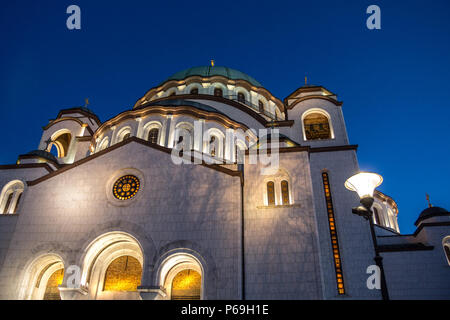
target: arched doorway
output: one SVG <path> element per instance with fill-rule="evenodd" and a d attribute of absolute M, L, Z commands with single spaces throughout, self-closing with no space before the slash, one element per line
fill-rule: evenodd
<path fill-rule="evenodd" d="M 88 247 L 84 258 L 81 284 L 88 288 L 89 299 L 108 300 L 114 299 L 133 300 L 139 300 L 140 296 L 137 289 L 141 282 L 144 258 L 142 249 L 139 243 L 135 238 L 128 234 L 123 232 L 109 232 L 95 239 Z"/>
<path fill-rule="evenodd" d="M 165 259 L 161 265 L 159 273 L 160 281 L 165 289 L 167 295 L 164 299 L 179 300 L 199 300 L 203 299 L 204 282 L 203 275 L 203 269 L 198 259 L 190 254 L 184 253 L 178 253 L 172 255 Z"/>
<path fill-rule="evenodd" d="M 62 283 L 64 275 L 64 264 L 61 258 L 55 254 L 45 254 L 35 259 L 24 271 L 24 277 L 19 290 L 19 300 L 60 300 L 59 285 Z"/>
<path fill-rule="evenodd" d="M 171 300 L 200 300 L 201 294 L 201 275 L 197 271 L 190 269 L 186 269 L 181 271 L 176 275 L 172 281 Z"/>

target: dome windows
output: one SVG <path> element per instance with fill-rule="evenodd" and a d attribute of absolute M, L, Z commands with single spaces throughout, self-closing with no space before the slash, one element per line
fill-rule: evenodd
<path fill-rule="evenodd" d="M 238 102 L 243 103 L 245 104 L 246 98 L 245 100 L 245 95 L 241 92 L 240 91 L 237 95 Z"/>
<path fill-rule="evenodd" d="M 147 140 L 152 143 L 158 143 L 159 130 L 158 128 L 154 128 L 150 130 L 148 134 Z"/>
<path fill-rule="evenodd" d="M 190 90 L 190 94 L 195 95 L 199 94 L 199 89 L 198 88 L 194 88 Z"/>
<path fill-rule="evenodd" d="M 220 88 L 215 88 L 214 91 L 214 96 L 221 97 L 223 97 L 223 90 Z"/>

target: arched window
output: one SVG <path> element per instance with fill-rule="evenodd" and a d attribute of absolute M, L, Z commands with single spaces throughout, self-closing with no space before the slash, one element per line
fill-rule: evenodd
<path fill-rule="evenodd" d="M 156 144 L 158 142 L 159 130 L 160 129 L 154 128 L 149 131 L 147 140 L 152 143 Z"/>
<path fill-rule="evenodd" d="M 5 214 L 9 213 L 8 212 L 8 210 L 11 204 L 13 196 L 13 193 L 11 192 L 8 197 L 7 200 L 6 204 L 2 213 Z"/>
<path fill-rule="evenodd" d="M 216 156 L 216 146 L 215 142 L 216 138 L 215 136 L 211 136 L 210 141 L 210 154 L 213 158 L 214 157 Z"/>
<path fill-rule="evenodd" d="M 190 269 L 186 269 L 179 272 L 173 279 L 172 283 L 171 296 L 171 300 L 200 300 L 201 296 L 201 275 L 197 271 Z"/>
<path fill-rule="evenodd" d="M 289 205 L 290 203 L 289 190 L 289 186 L 288 181 L 284 180 L 281 183 L 282 201 L 283 205 Z"/>
<path fill-rule="evenodd" d="M 70 144 L 72 137 L 72 135 L 68 132 L 67 132 L 60 134 L 56 134 L 51 138 L 52 142 L 48 145 L 47 151 L 60 158 L 66 157 L 68 154 Z"/>
<path fill-rule="evenodd" d="M 223 95 L 223 90 L 220 88 L 215 88 L 214 91 L 214 96 L 222 97 Z"/>
<path fill-rule="evenodd" d="M 275 205 L 275 185 L 273 181 L 269 181 L 268 183 L 267 181 L 267 199 L 268 205 Z"/>
<path fill-rule="evenodd" d="M 264 113 L 264 104 L 260 99 L 258 102 L 259 112 Z"/>
<path fill-rule="evenodd" d="M 124 128 L 123 128 L 118 132 L 116 142 L 117 140 L 117 143 L 121 142 L 127 139 L 131 136 L 131 131 L 130 127 L 126 127 Z"/>
<path fill-rule="evenodd" d="M 197 88 L 193 88 L 192 90 L 191 88 L 190 94 L 197 95 L 195 94 L 199 94 L 199 89 Z"/>
<path fill-rule="evenodd" d="M 328 117 L 323 114 L 318 112 L 308 114 L 303 121 L 304 126 L 305 136 L 307 140 L 315 140 L 330 139 L 332 138 L 330 126 L 329 122 Z"/>
<path fill-rule="evenodd" d="M 176 94 L 176 93 L 174 90 L 172 93 L 171 92 L 169 96 L 175 96 Z"/>
<path fill-rule="evenodd" d="M 450 265 L 450 236 L 448 236 L 444 238 L 443 243 L 443 247 L 445 255 L 447 259 L 448 264 Z"/>
<path fill-rule="evenodd" d="M 109 138 L 107 137 L 105 137 L 101 142 L 98 147 L 98 150 L 96 151 L 101 151 L 107 148 L 109 143 Z"/>
<path fill-rule="evenodd" d="M 137 291 L 137 287 L 140 285 L 142 272 L 142 268 L 140 262 L 136 258 L 129 256 L 122 256 L 117 258 L 109 265 L 105 274 L 104 286 L 103 291 Z"/>
<path fill-rule="evenodd" d="M 18 208 L 21 197 L 24 190 L 24 185 L 20 180 L 15 180 L 5 185 L 1 192 L 0 201 L 0 214 L 12 214 L 16 213 Z"/>
<path fill-rule="evenodd" d="M 243 93 L 239 92 L 237 95 L 237 98 L 239 102 L 244 103 L 245 103 L 245 95 Z"/>
<path fill-rule="evenodd" d="M 373 207 L 373 211 L 374 219 L 375 224 L 380 225 L 381 225 L 380 222 L 380 218 L 378 210 L 376 207 Z"/>

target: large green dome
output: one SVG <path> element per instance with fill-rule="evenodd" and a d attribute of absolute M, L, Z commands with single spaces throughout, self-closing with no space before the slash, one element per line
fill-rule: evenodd
<path fill-rule="evenodd" d="M 259 87 L 263 87 L 260 83 L 252 77 L 240 71 L 231 68 L 219 66 L 201 66 L 187 69 L 176 73 L 170 77 L 165 81 L 174 80 L 182 80 L 188 77 L 193 76 L 209 77 L 214 76 L 223 76 L 230 79 L 235 80 L 243 80 L 247 81 L 253 85 Z"/>

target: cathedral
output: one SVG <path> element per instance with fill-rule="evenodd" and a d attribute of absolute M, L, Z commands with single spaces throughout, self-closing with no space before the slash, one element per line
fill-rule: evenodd
<path fill-rule="evenodd" d="M 398 208 L 393 198 L 377 190 L 373 194 L 372 216 L 367 220 L 353 213 L 351 209 L 359 204 L 359 196 L 345 187 L 346 180 L 358 172 L 357 146 L 349 141 L 343 114 L 343 104 L 334 93 L 322 86 L 303 85 L 281 101 L 253 77 L 234 69 L 213 65 L 191 68 L 174 74 L 139 98 L 133 107 L 103 122 L 87 105 L 61 110 L 44 127 L 37 149 L 18 156 L 16 164 L 0 164 L 0 300 L 111 300 L 213 300 L 382 299 L 382 290 L 369 286 L 370 269 L 377 253 L 381 256 L 389 299 L 450 299 L 450 214 L 447 210 L 430 205 L 418 215 L 414 234 L 401 234 L 397 222 Z"/>

